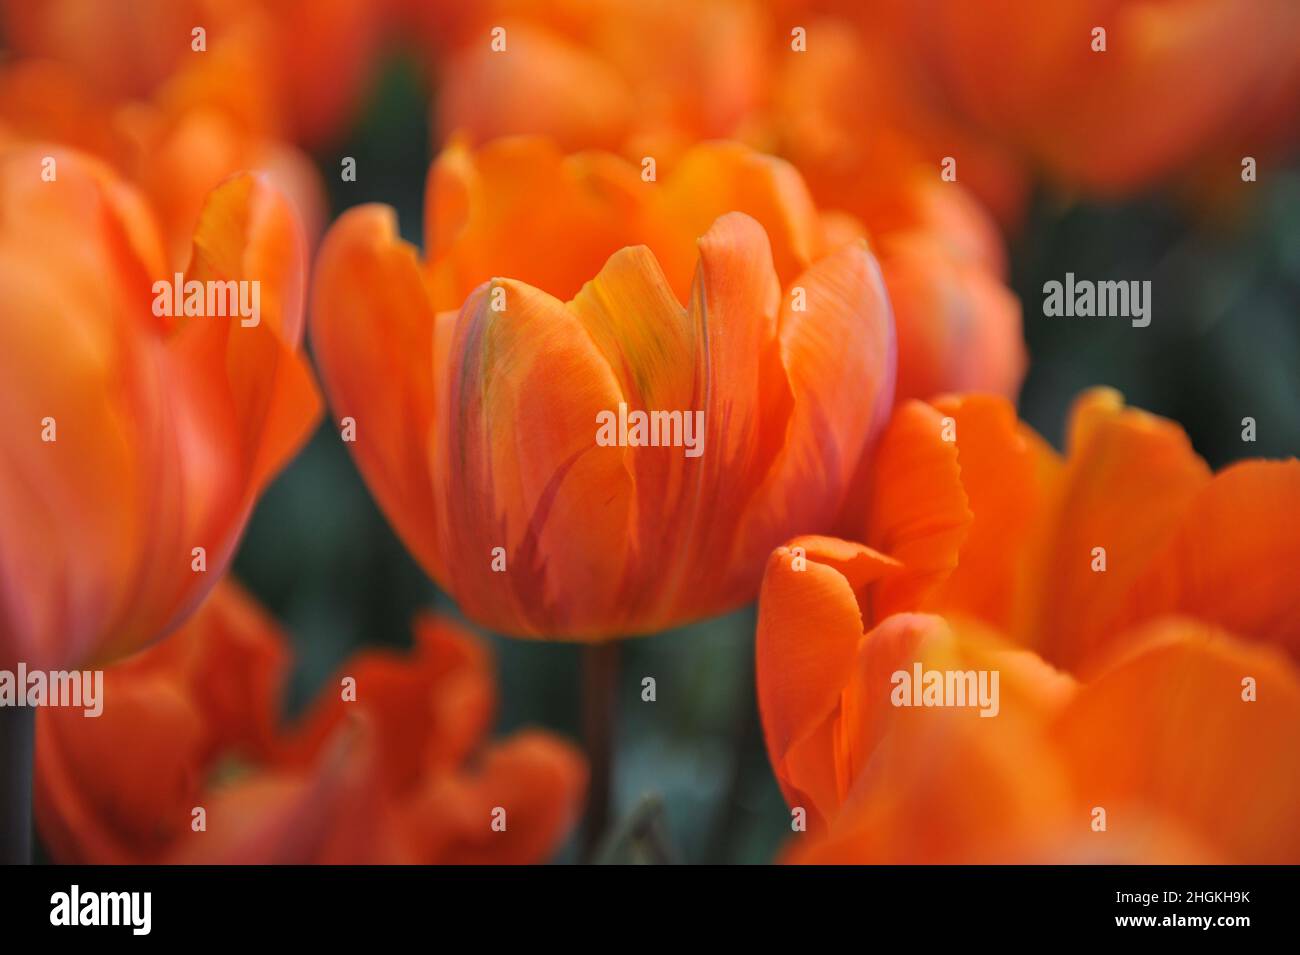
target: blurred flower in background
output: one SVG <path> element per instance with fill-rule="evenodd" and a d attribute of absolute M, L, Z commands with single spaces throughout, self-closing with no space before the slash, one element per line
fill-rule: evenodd
<path fill-rule="evenodd" d="M 121 3 L 98 0 L 57 0 L 36 4 L 15 0 L 6 0 L 0 7 L 7 44 L 22 56 L 52 60 L 70 67 L 96 94 L 111 100 L 149 100 L 190 72 L 196 62 L 215 52 L 226 58 L 235 46 L 249 71 L 221 77 L 208 91 L 255 113 L 292 141 L 313 147 L 337 138 L 354 119 L 388 24 L 386 3 L 369 0 L 130 0 Z"/>
<path fill-rule="evenodd" d="M 620 0 L 562 0 L 556 4 L 531 0 L 501 0 L 482 4 L 414 4 L 416 21 L 424 23 L 423 37 L 441 66 L 436 116 L 442 138 L 466 132 L 477 142 L 524 133 L 548 135 L 567 151 L 596 147 L 638 158 L 649 153 L 666 162 L 701 140 L 738 138 L 762 106 L 770 78 L 769 22 L 762 5 L 742 0 L 671 0 L 657 5 Z M 725 58 L 715 55 L 719 46 L 729 52 Z"/>
<path fill-rule="evenodd" d="M 976 397 L 907 404 L 895 414 L 877 450 L 871 514 L 860 544 L 829 538 L 799 538 L 774 553 L 763 584 L 758 625 L 758 687 L 769 752 L 788 802 L 807 811 L 810 832 L 790 849 L 802 861 L 909 862 L 1107 861 L 1276 863 L 1300 858 L 1291 817 L 1300 786 L 1300 599 L 1294 586 L 1300 535 L 1300 462 L 1247 461 L 1212 476 L 1175 424 L 1123 406 L 1116 394 L 1099 389 L 1078 399 L 1064 462 L 995 398 Z M 991 712 L 899 705 L 895 675 L 913 669 L 1000 674 L 1001 693 Z M 1098 807 L 1109 825 L 1088 831 Z"/>
<path fill-rule="evenodd" d="M 1296 141 L 1295 114 L 1300 108 L 1300 9 L 1288 0 L 1100 0 L 1063 0 L 1046 6 L 1033 0 L 994 0 L 976 5 L 958 0 L 931 0 L 902 4 L 886 0 L 843 5 L 866 32 L 881 32 L 909 64 L 916 83 L 978 135 L 1002 141 L 1064 185 L 1108 196 L 1128 194 L 1187 172 L 1213 156 L 1229 158 L 1228 174 L 1236 173 L 1241 153 L 1273 155 L 1277 147 Z"/>
<path fill-rule="evenodd" d="M 305 440 L 321 411 L 314 380 L 297 346 L 301 336 L 305 251 L 301 228 L 283 197 L 256 175 L 234 177 L 211 194 L 194 231 L 194 251 L 184 281 L 259 282 L 261 313 L 250 328 L 240 315 L 191 317 L 158 308 L 153 285 L 172 280 L 155 223 L 139 196 L 100 163 L 75 152 L 7 151 L 0 160 L 0 265 L 6 296 L 0 334 L 0 438 L 7 449 L 0 470 L 0 667 L 56 668 L 110 660 L 144 647 L 173 628 L 196 606 L 229 563 L 258 494 Z"/>
<path fill-rule="evenodd" d="M 370 650 L 351 658 L 296 728 L 282 728 L 282 691 L 290 661 L 285 639 L 268 615 L 236 584 L 226 580 L 185 626 L 165 642 L 106 671 L 104 692 L 112 703 L 98 719 L 87 720 L 74 711 L 52 709 L 39 714 L 37 737 L 37 816 L 42 836 L 55 861 L 86 863 L 522 863 L 543 861 L 553 853 L 578 815 L 585 783 L 585 762 L 575 749 L 551 734 L 530 730 L 489 745 L 485 741 L 497 694 L 487 649 L 465 630 L 437 616 L 424 616 L 415 623 L 416 648 L 409 656 Z"/>
<path fill-rule="evenodd" d="M 260 169 L 292 202 L 313 246 L 324 223 L 324 195 L 317 170 L 303 153 L 275 138 L 276 133 L 207 94 L 222 91 L 229 84 L 244 88 L 249 80 L 230 47 L 225 53 L 202 59 L 150 101 L 107 101 L 75 72 L 53 61 L 21 60 L 0 68 L 0 142 L 37 146 L 46 142 L 66 145 L 97 155 L 131 181 L 149 202 L 161 229 L 169 268 L 183 269 L 189 258 L 193 228 L 208 193 L 230 175 L 249 169 Z"/>
<path fill-rule="evenodd" d="M 4 9 L 14 43 L 33 56 L 12 60 L 0 67 L 0 143 L 59 142 L 98 155 L 135 183 L 150 202 L 162 227 L 170 265 L 184 268 L 193 226 L 207 193 L 230 174 L 253 168 L 264 172 L 294 203 L 312 246 L 325 223 L 325 198 L 320 176 L 308 157 L 289 140 L 296 134 L 289 121 L 303 113 L 289 109 L 290 95 L 279 87 L 282 80 L 273 24 L 251 4 L 156 4 L 152 3 L 88 4 L 77 1 L 39 6 L 9 3 Z M 327 65 L 328 50 L 315 51 L 321 62 L 303 67 L 311 73 L 338 77 Z M 312 56 L 312 47 L 294 45 L 298 58 Z M 120 55 L 123 48 L 143 51 L 136 60 Z M 191 36 L 198 23 L 205 32 L 201 40 Z M 332 121 L 336 132 L 346 118 L 345 113 Z M 324 100 L 315 94 L 307 102 L 319 105 Z"/>

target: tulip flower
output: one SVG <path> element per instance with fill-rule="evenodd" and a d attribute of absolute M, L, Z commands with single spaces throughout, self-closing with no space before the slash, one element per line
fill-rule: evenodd
<path fill-rule="evenodd" d="M 1165 3 L 1063 1 L 1045 5 L 1032 0 L 1006 0 L 976 5 L 959 0 L 927 0 L 906 4 L 874 0 L 849 7 L 868 33 L 882 34 L 914 68 L 913 85 L 932 89 L 935 101 L 949 105 L 955 116 L 1032 158 L 1060 182 L 1103 195 L 1122 195 L 1168 179 L 1230 139 L 1252 143 L 1248 155 L 1269 143 L 1257 135 L 1280 115 L 1293 116 L 1300 101 L 1300 65 L 1294 40 L 1300 27 L 1300 10 L 1288 0 L 1181 0 Z"/>
<path fill-rule="evenodd" d="M 1023 177 L 1005 151 L 956 127 L 920 100 L 890 45 L 840 19 L 800 17 L 815 52 L 776 58 L 771 99 L 761 116 L 762 139 L 799 169 L 819 205 L 843 209 L 863 222 L 878 256 L 895 313 L 899 347 L 898 398 L 927 398 L 947 392 L 984 391 L 1015 397 L 1026 369 L 1019 302 L 1005 286 L 1006 264 L 1002 238 L 992 217 L 976 196 L 1008 224 L 1020 219 L 1024 190 Z"/>
<path fill-rule="evenodd" d="M 358 105 L 386 23 L 385 11 L 368 0 L 134 0 L 130 3 L 102 3 L 97 0 L 52 0 L 37 5 L 17 0 L 1 0 L 0 9 L 7 44 L 22 56 L 52 60 L 68 66 L 94 89 L 113 99 L 150 99 L 204 58 L 228 55 L 227 46 L 236 45 L 249 57 L 257 75 L 250 85 L 229 75 L 223 91 L 228 100 L 240 100 L 240 108 L 269 115 L 288 137 L 308 145 L 318 145 L 338 137 Z"/>
<path fill-rule="evenodd" d="M 463 134 L 479 144 L 507 134 L 545 134 L 567 149 L 610 148 L 639 163 L 648 155 L 665 169 L 694 142 L 724 137 L 782 156 L 795 164 L 820 208 L 847 212 L 860 221 L 847 231 L 869 236 L 894 307 L 899 350 L 897 394 L 902 399 L 970 389 L 1015 396 L 1026 368 L 1019 303 L 1005 285 L 1005 254 L 996 224 L 967 187 L 1012 223 L 1019 217 L 1025 191 L 1022 172 L 1006 150 L 975 137 L 919 98 L 888 44 L 844 21 L 733 0 L 695 0 L 648 5 L 630 0 L 585 0 L 577 4 L 424 5 L 425 29 L 446 57 L 435 114 L 444 138 Z M 947 179 L 940 160 L 955 153 L 958 164 Z"/>
<path fill-rule="evenodd" d="M 474 153 L 454 144 L 432 167 L 426 201 L 426 259 L 397 237 L 391 210 L 370 205 L 341 216 L 321 246 L 313 298 L 313 341 L 331 403 L 366 480 L 408 548 L 473 620 L 518 636 L 596 640 L 657 630 L 735 608 L 753 597 L 767 552 L 797 529 L 828 529 L 893 395 L 893 324 L 875 260 L 862 241 L 835 245 L 793 168 L 737 145 L 699 146 L 653 182 L 637 167 L 606 153 L 565 156 L 545 140 L 501 141 Z"/>
<path fill-rule="evenodd" d="M 572 747 L 547 732 L 524 730 L 500 742 L 484 743 L 495 705 L 492 669 L 485 647 L 450 620 L 430 615 L 418 619 L 411 654 L 366 649 L 346 662 L 297 727 L 281 725 L 282 693 L 290 662 L 287 642 L 272 619 L 237 585 L 227 579 L 183 627 L 162 643 L 105 671 L 105 693 L 113 702 L 97 720 L 63 708 L 41 711 L 37 729 L 36 815 L 41 836 L 56 861 L 86 863 L 511 863 L 544 861 L 558 848 L 578 811 L 586 773 L 582 758 Z"/>
<path fill-rule="evenodd" d="M 318 238 L 324 219 L 324 198 L 319 176 L 305 154 L 277 140 L 277 126 L 260 105 L 263 82 L 245 46 L 231 41 L 207 56 L 196 58 L 145 100 L 119 100 L 106 96 L 69 66 L 50 60 L 20 59 L 0 68 L 0 143 L 15 147 L 21 144 L 58 143 L 92 154 L 109 163 L 144 194 L 160 225 L 169 266 L 183 270 L 189 259 L 194 228 L 209 192 L 232 174 L 249 170 L 261 171 L 291 200 L 311 242 Z M 231 88 L 245 92 L 243 97 L 231 97 Z"/>
<path fill-rule="evenodd" d="M 955 862 L 982 861 L 1275 862 L 1300 860 L 1293 808 L 1300 794 L 1300 603 L 1290 577 L 1299 557 L 1300 462 L 1247 461 L 1212 475 L 1174 423 L 1124 407 L 1116 393 L 1097 389 L 1077 402 L 1064 459 L 1024 426 L 1000 398 L 974 396 L 899 407 L 873 455 L 871 496 L 859 543 L 823 537 L 800 537 L 772 553 L 759 600 L 758 691 L 770 758 L 787 801 L 806 815 L 808 832 L 790 851 L 800 861 Z M 906 685 L 931 672 L 999 675 L 1001 697 L 989 706 L 928 704 Z"/>
<path fill-rule="evenodd" d="M 567 150 L 602 148 L 638 156 L 650 152 L 665 160 L 701 140 L 736 137 L 762 103 L 769 62 L 767 17 L 761 6 L 744 0 L 668 0 L 654 5 L 625 0 L 584 0 L 563 4 L 490 0 L 476 5 L 440 2 L 412 4 L 411 14 L 433 51 L 432 61 L 440 67 L 439 97 L 435 113 L 444 138 L 469 130 L 478 141 L 523 134 L 548 135 Z"/>
<path fill-rule="evenodd" d="M 212 192 L 198 222 L 190 267 L 180 276 L 165 263 L 157 227 L 139 196 L 94 159 L 56 149 L 26 149 L 0 154 L 0 271 L 6 291 L 5 315 L 0 324 L 0 441 L 7 450 L 0 467 L 0 669 L 69 667 L 102 662 L 136 651 L 170 631 L 199 603 L 229 562 L 257 496 L 305 439 L 319 415 L 319 396 L 298 346 L 302 330 L 303 238 L 287 203 L 257 175 L 236 176 Z M 191 314 L 157 289 L 179 280 L 199 288 L 241 290 L 240 301 L 260 303 L 252 318 L 223 305 L 214 315 L 196 298 Z"/>
<path fill-rule="evenodd" d="M 924 86 L 916 82 L 915 65 L 886 33 L 857 25 L 851 17 L 826 16 L 799 9 L 790 12 L 782 22 L 802 24 L 808 51 L 791 56 L 789 26 L 780 32 L 778 54 L 772 58 L 769 97 L 757 123 L 773 151 L 791 160 L 803 173 L 819 202 L 844 207 L 878 231 L 900 227 L 900 211 L 907 211 L 909 179 L 935 186 L 929 202 L 948 202 L 957 206 L 977 200 L 981 208 L 972 212 L 954 208 L 953 215 L 964 215 L 976 229 L 990 229 L 989 214 L 1011 230 L 1022 221 L 1030 187 L 1022 159 L 1014 151 L 933 103 Z M 1002 256 L 996 234 L 994 250 Z"/>

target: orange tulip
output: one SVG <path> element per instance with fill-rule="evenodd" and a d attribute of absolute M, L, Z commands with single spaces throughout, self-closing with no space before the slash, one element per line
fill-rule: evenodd
<path fill-rule="evenodd" d="M 602 148 L 638 157 L 650 152 L 666 162 L 699 140 L 737 137 L 762 104 L 769 61 L 767 15 L 760 5 L 744 0 L 671 0 L 651 5 L 628 0 L 565 0 L 559 3 L 530 0 L 491 0 L 471 6 L 458 3 L 419 4 L 414 14 L 434 51 L 433 62 L 441 66 L 435 115 L 444 139 L 464 130 L 480 141 L 520 134 L 550 135 L 565 149 Z"/>
<path fill-rule="evenodd" d="M 229 561 L 257 495 L 303 441 L 320 413 L 313 378 L 297 348 L 302 328 L 303 238 L 286 201 L 255 175 L 233 178 L 212 193 L 195 230 L 193 258 L 182 280 L 245 290 L 261 300 L 258 318 L 177 315 L 156 293 L 155 283 L 173 284 L 156 227 L 138 196 L 100 164 L 76 153 L 39 149 L 0 154 L 0 271 L 6 291 L 5 316 L 0 325 L 0 441 L 8 451 L 0 465 L 0 667 L 57 668 L 110 659 L 137 650 L 171 630 L 200 602 Z"/>
<path fill-rule="evenodd" d="M 266 117 L 295 141 L 314 146 L 338 137 L 358 105 L 386 23 L 386 11 L 370 0 L 132 0 L 128 3 L 104 3 L 99 0 L 51 0 L 36 5 L 21 0 L 0 0 L 6 40 L 20 55 L 50 59 L 69 66 L 96 91 L 112 99 L 148 99 L 207 57 L 227 56 L 227 45 L 236 44 L 249 56 L 258 76 L 250 82 L 227 75 L 222 95 Z"/>
<path fill-rule="evenodd" d="M 770 95 L 759 120 L 760 134 L 773 150 L 798 165 L 820 203 L 842 206 L 868 223 L 874 231 L 898 228 L 911 203 L 898 193 L 914 179 L 935 187 L 930 202 L 970 203 L 972 195 L 1006 227 L 1015 227 L 1022 219 L 1029 186 L 1023 163 L 1011 149 L 958 120 L 932 102 L 923 85 L 916 82 L 914 66 L 882 30 L 862 28 L 850 19 L 796 10 L 774 25 L 777 43 L 769 74 Z M 805 52 L 794 53 L 790 31 L 796 23 L 805 33 Z M 990 229 L 986 212 L 965 214 L 976 228 Z M 996 251 L 1000 271 L 1001 246 L 996 235 L 978 240 Z M 940 179 L 945 156 L 954 159 L 948 179 Z"/>
<path fill-rule="evenodd" d="M 954 391 L 984 391 L 1015 397 L 1026 369 L 1019 302 L 1005 285 L 1006 257 L 998 227 L 976 196 L 1008 224 L 1019 220 L 1024 192 L 1023 177 L 1003 150 L 960 129 L 922 102 L 889 44 L 836 18 L 787 17 L 807 32 L 807 52 L 793 53 L 785 32 L 772 63 L 770 100 L 755 121 L 760 130 L 752 139 L 796 165 L 820 206 L 845 210 L 864 222 L 879 260 L 895 313 L 899 348 L 898 398 L 923 398 Z M 951 180 L 943 179 L 945 157 L 952 160 Z"/>
<path fill-rule="evenodd" d="M 158 89 L 149 100 L 123 101 L 109 98 L 66 65 L 50 60 L 21 59 L 0 68 L 0 143 L 11 145 L 57 142 L 96 155 L 133 182 L 149 202 L 161 228 L 169 266 L 182 270 L 189 259 L 194 228 L 209 192 L 234 173 L 255 170 L 263 173 L 292 201 L 309 239 L 315 243 L 325 218 L 323 188 L 315 168 L 303 153 L 277 140 L 276 125 L 260 106 L 261 77 L 245 46 L 231 40 L 205 57 L 198 57 Z M 241 98 L 230 95 L 231 88 L 245 92 Z"/>
<path fill-rule="evenodd" d="M 496 702 L 491 667 L 485 648 L 457 625 L 432 615 L 416 621 L 416 648 L 410 656 L 368 649 L 350 659 L 297 729 L 280 727 L 281 691 L 289 666 L 286 641 L 272 620 L 233 582 L 226 581 L 183 628 L 157 646 L 109 669 L 103 678 L 107 706 L 97 720 L 63 708 L 41 711 L 37 728 L 36 814 L 41 835 L 56 861 L 86 863 L 516 863 L 544 861 L 558 848 L 579 810 L 587 771 L 575 749 L 547 733 L 527 730 L 491 746 L 483 744 Z"/>
<path fill-rule="evenodd" d="M 1289 0 L 1178 0 L 1156 4 L 1131 0 L 1062 0 L 1046 5 L 1033 0 L 996 0 L 975 5 L 959 0 L 924 0 L 906 4 L 877 0 L 851 6 L 870 33 L 883 33 L 917 69 L 911 80 L 919 88 L 933 88 L 935 101 L 1044 166 L 1057 179 L 1106 196 L 1127 193 L 1167 179 L 1219 147 L 1226 138 L 1250 143 L 1246 155 L 1269 143 L 1257 134 L 1284 112 L 1293 118 L 1300 101 L 1300 59 L 1297 55 L 1300 9 Z"/>
<path fill-rule="evenodd" d="M 888 194 L 887 180 L 898 170 L 919 162 L 937 171 L 938 157 L 956 148 L 963 155 L 963 181 L 1008 219 L 1015 219 L 1024 197 L 1023 178 L 1005 149 L 977 138 L 916 93 L 891 44 L 844 19 L 816 14 L 802 2 L 775 3 L 750 0 L 669 0 L 651 5 L 629 0 L 492 0 L 473 4 L 415 1 L 407 13 L 431 48 L 440 72 L 435 118 L 443 138 L 466 132 L 479 141 L 520 134 L 548 134 L 568 150 L 602 147 L 636 158 L 650 153 L 667 162 L 700 139 L 738 139 L 793 160 L 809 178 L 820 203 L 856 207 L 860 199 Z M 823 194 L 816 179 L 836 180 L 837 192 Z"/>
<path fill-rule="evenodd" d="M 758 691 L 770 758 L 787 800 L 807 813 L 810 835 L 791 851 L 801 861 L 1002 862 L 1006 861 L 1271 862 L 1300 860 L 1294 811 L 1300 792 L 1300 601 L 1293 580 L 1299 554 L 1300 462 L 1251 461 L 1211 475 L 1176 425 L 1124 407 L 1115 393 L 1098 389 L 1078 401 L 1064 461 L 1016 419 L 1009 404 L 991 397 L 954 398 L 899 407 L 875 451 L 863 545 L 831 538 L 799 537 L 772 554 L 761 591 L 758 633 Z M 915 666 L 927 671 L 999 674 L 1000 697 L 988 719 L 975 707 L 912 706 L 890 696 Z"/>
<path fill-rule="evenodd" d="M 498 4 L 427 8 L 437 24 L 427 28 L 447 51 L 435 111 L 443 136 L 465 135 L 480 143 L 508 134 L 546 134 L 568 149 L 609 148 L 639 163 L 648 155 L 666 169 L 695 141 L 733 138 L 789 160 L 798 168 L 820 208 L 846 211 L 864 223 L 894 305 L 899 347 L 898 395 L 923 398 L 953 390 L 980 390 L 1015 396 L 1024 373 L 1020 305 L 1005 285 L 1005 256 L 996 224 L 965 188 L 970 184 L 1008 220 L 1018 218 L 1023 192 L 1022 178 L 1003 152 L 959 131 L 933 108 L 925 109 L 885 45 L 838 20 L 813 17 L 742 0 L 685 0 L 649 5 L 631 0 L 579 0 L 573 3 L 547 4 L 505 1 Z M 941 158 L 960 154 L 959 181 L 941 181 Z M 790 35 L 795 24 L 806 33 L 801 42 Z"/>
<path fill-rule="evenodd" d="M 432 167 L 426 203 L 426 261 L 397 238 L 391 211 L 373 206 L 350 210 L 321 245 L 314 292 L 313 339 L 326 387 L 368 484 L 410 550 L 474 620 L 509 634 L 594 640 L 657 630 L 736 607 L 752 598 L 767 552 L 796 529 L 828 528 L 892 396 L 894 347 L 889 308 L 874 259 L 862 241 L 834 247 L 798 176 L 787 164 L 730 144 L 698 146 L 657 181 L 644 181 L 636 167 L 606 153 L 565 156 L 545 140 L 505 140 L 475 153 L 454 145 Z"/>

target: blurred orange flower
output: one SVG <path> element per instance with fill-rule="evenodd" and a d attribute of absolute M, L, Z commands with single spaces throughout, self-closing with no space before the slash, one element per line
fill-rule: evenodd
<path fill-rule="evenodd" d="M 473 619 L 512 635 L 597 639 L 656 630 L 737 607 L 753 597 L 767 552 L 796 529 L 829 528 L 866 448 L 891 404 L 895 358 L 891 314 L 875 261 L 861 240 L 836 245 L 791 166 L 736 145 L 714 144 L 691 149 L 661 181 L 645 181 L 637 167 L 609 154 L 564 155 L 546 140 L 502 140 L 474 154 L 455 144 L 432 166 L 426 200 L 426 262 L 396 237 L 392 211 L 371 205 L 346 212 L 326 237 L 317 263 L 312 339 L 334 411 L 354 425 L 353 451 L 372 490 L 409 548 Z M 678 416 L 665 440 L 623 426 L 652 412 Z"/>
<path fill-rule="evenodd" d="M 293 203 L 313 244 L 323 226 L 325 206 L 321 180 L 308 157 L 280 139 L 283 130 L 260 58 L 261 34 L 252 24 L 225 32 L 211 50 L 182 60 L 140 99 L 114 95 L 70 64 L 50 59 L 20 58 L 0 67 L 0 144 L 55 142 L 93 153 L 133 181 L 149 201 L 162 227 L 169 264 L 182 269 L 189 257 L 191 235 L 207 194 L 229 175 L 248 170 L 264 172 Z"/>
<path fill-rule="evenodd" d="M 1020 224 L 1029 186 L 1022 160 L 1006 145 L 978 132 L 932 102 L 925 85 L 917 82 L 913 67 L 900 54 L 898 43 L 879 30 L 864 29 L 849 19 L 795 9 L 781 16 L 768 74 L 770 91 L 756 122 L 757 142 L 797 164 L 821 204 L 844 208 L 866 221 L 875 233 L 925 224 L 967 227 L 956 234 L 966 247 L 997 257 L 988 263 L 1001 275 L 1002 243 L 985 208 L 1010 229 Z M 803 51 L 792 50 L 795 29 L 803 32 Z M 953 160 L 948 179 L 941 179 L 946 157 Z M 947 209 L 946 222 L 925 213 Z"/>
<path fill-rule="evenodd" d="M 68 67 L 48 60 L 20 60 L 0 68 L 0 143 L 11 147 L 56 143 L 94 154 L 130 180 L 147 199 L 160 227 L 169 266 L 183 269 L 189 257 L 194 228 L 209 193 L 227 177 L 250 169 L 263 173 L 292 202 L 308 238 L 314 243 L 324 224 L 324 197 L 321 181 L 308 157 L 207 95 L 214 86 L 247 81 L 236 60 L 213 57 L 175 79 L 149 101 L 118 102 L 105 99 Z"/>
<path fill-rule="evenodd" d="M 1300 833 L 1293 824 L 1300 784 L 1300 602 L 1293 575 L 1300 558 L 1300 462 L 1249 461 L 1211 475 L 1175 424 L 1124 407 L 1113 391 L 1085 393 L 1074 409 L 1067 457 L 1062 461 L 997 398 L 970 396 L 899 408 L 874 454 L 871 500 L 861 545 L 831 538 L 799 537 L 772 554 L 761 591 L 758 633 L 758 689 L 770 758 L 788 801 L 808 813 L 809 835 L 791 854 L 801 861 L 956 862 L 1107 860 L 1135 862 L 1293 862 L 1300 858 Z M 975 708 L 913 708 L 890 701 L 895 673 L 924 671 L 998 673 L 1001 693 L 988 719 Z M 1090 829 L 1099 808 L 1109 815 L 1105 830 Z"/>
<path fill-rule="evenodd" d="M 859 216 L 868 199 L 879 198 L 892 174 L 918 162 L 937 172 L 940 156 L 959 146 L 968 179 L 996 209 L 1013 218 L 1022 199 L 1022 178 L 1006 150 L 971 136 L 904 81 L 906 73 L 883 37 L 857 29 L 849 20 L 819 14 L 806 3 L 751 0 L 667 0 L 654 4 L 625 0 L 498 0 L 473 4 L 416 1 L 408 9 L 441 69 L 435 119 L 444 139 L 465 132 L 480 142 L 507 135 L 545 134 L 567 149 L 603 148 L 637 158 L 650 153 L 666 163 L 699 140 L 738 139 L 793 160 L 810 179 L 819 202 L 834 207 L 845 203 Z M 823 179 L 840 187 L 836 196 L 819 190 Z"/>
<path fill-rule="evenodd" d="M 958 127 L 924 103 L 889 43 L 840 19 L 787 15 L 782 22 L 799 24 L 806 37 L 806 52 L 792 52 L 788 26 L 771 61 L 771 90 L 762 114 L 755 118 L 753 140 L 791 161 L 801 172 L 820 207 L 847 210 L 867 226 L 895 311 L 899 345 L 898 398 L 928 398 L 945 392 L 980 391 L 1015 397 L 1026 369 L 1019 302 L 1005 285 L 1006 257 L 999 228 L 976 195 L 1008 225 L 1018 222 L 1024 198 L 1023 176 L 1005 150 Z M 944 179 L 944 161 L 952 161 L 951 179 Z"/>
<path fill-rule="evenodd" d="M 227 45 L 237 44 L 253 65 L 256 76 L 226 74 L 222 94 L 267 119 L 286 137 L 313 147 L 339 136 L 359 104 L 387 22 L 387 5 L 370 0 L 132 0 L 120 3 L 97 0 L 48 0 L 35 4 L 22 0 L 0 0 L 0 10 L 7 44 L 22 56 L 54 60 L 68 67 L 97 94 L 111 100 L 148 99 L 207 57 L 228 55 Z M 202 29 L 202 50 L 194 31 Z"/>
<path fill-rule="evenodd" d="M 636 157 L 651 153 L 666 163 L 700 140 L 738 138 L 763 103 L 770 51 L 766 11 L 749 0 L 670 0 L 652 5 L 629 0 L 492 0 L 472 5 L 449 3 L 416 4 L 435 63 L 441 63 L 436 118 L 444 139 L 469 132 L 477 143 L 509 135 L 532 134 L 551 136 L 567 151 L 598 147 Z"/>
<path fill-rule="evenodd" d="M 0 332 L 0 441 L 8 451 L 0 463 L 0 668 L 22 660 L 31 667 L 54 668 L 112 659 L 140 648 L 174 628 L 198 604 L 228 563 L 257 495 L 307 436 L 320 413 L 319 399 L 311 373 L 297 347 L 301 337 L 305 249 L 301 231 L 285 200 L 256 176 L 234 177 L 212 193 L 195 230 L 193 258 L 182 280 L 256 290 L 261 312 L 254 317 L 187 317 L 160 305 L 154 283 L 173 284 L 156 227 L 138 195 L 93 159 L 67 151 L 21 150 L 0 154 L 0 273 L 6 293 Z"/>
<path fill-rule="evenodd" d="M 1029 155 L 1060 181 L 1108 196 L 1132 192 L 1184 170 L 1228 141 L 1236 141 L 1252 156 L 1282 138 L 1295 136 L 1293 119 L 1300 102 L 1300 8 L 1290 0 L 1172 0 L 1156 3 L 1133 0 L 1000 0 L 971 5 L 963 0 L 873 1 L 841 5 L 858 17 L 865 31 L 886 36 L 913 70 L 910 81 L 917 89 L 929 89 L 936 106 L 970 122 L 985 135 Z"/>
<path fill-rule="evenodd" d="M 287 643 L 272 620 L 234 583 L 226 580 L 189 622 L 169 639 L 105 672 L 103 716 L 88 720 L 78 710 L 50 709 L 38 714 L 35 809 L 42 837 L 56 861 L 99 864 L 128 863 L 523 863 L 544 861 L 560 846 L 580 808 L 586 773 L 582 756 L 548 732 L 524 731 L 490 746 L 483 743 L 496 705 L 492 670 L 486 649 L 465 631 L 442 617 L 424 616 L 415 625 L 416 647 L 411 655 L 368 649 L 348 660 L 297 730 L 280 727 L 281 693 L 289 667 Z M 353 701 L 344 701 L 345 685 L 354 688 Z"/>

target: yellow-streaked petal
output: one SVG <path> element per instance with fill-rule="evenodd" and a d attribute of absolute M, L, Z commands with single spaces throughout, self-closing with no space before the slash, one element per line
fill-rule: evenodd
<path fill-rule="evenodd" d="M 612 371 L 578 318 L 559 300 L 522 282 L 502 278 L 480 288 L 461 310 L 450 346 L 445 410 L 438 413 L 432 455 L 439 523 L 447 531 L 441 543 L 448 583 L 466 612 L 481 623 L 512 634 L 546 636 L 558 633 L 595 639 L 609 636 L 628 555 L 628 531 L 633 512 L 634 481 L 626 447 L 600 447 L 596 440 L 600 412 L 616 413 L 624 396 Z M 495 547 L 504 549 L 506 571 L 490 572 Z"/>
<path fill-rule="evenodd" d="M 876 263 L 860 241 L 828 255 L 809 268 L 783 296 L 778 336 L 792 404 L 781 449 L 740 530 L 736 553 L 766 552 L 793 529 L 830 530 L 856 474 L 891 408 L 894 361 L 894 336 L 888 301 Z"/>

